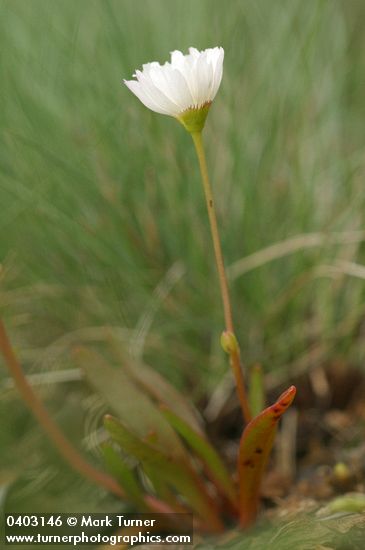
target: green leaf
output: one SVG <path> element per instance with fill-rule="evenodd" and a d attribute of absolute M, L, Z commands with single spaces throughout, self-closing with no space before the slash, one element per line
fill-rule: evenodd
<path fill-rule="evenodd" d="M 331 513 L 343 512 L 365 512 L 365 495 L 361 493 L 350 493 L 336 498 L 330 502 L 327 506 Z"/>
<path fill-rule="evenodd" d="M 252 367 L 250 371 L 249 392 L 249 398 L 250 408 L 253 417 L 258 416 L 265 406 L 265 399 L 264 380 L 263 371 L 261 365 L 257 364 Z"/>
<path fill-rule="evenodd" d="M 173 511 L 177 513 L 184 513 L 188 512 L 187 508 L 185 507 L 178 501 L 176 496 L 169 485 L 166 481 L 161 475 L 158 469 L 154 467 L 150 467 L 148 463 L 144 462 L 143 466 L 143 470 L 153 487 L 154 491 L 159 499 L 161 501 L 168 504 Z"/>
<path fill-rule="evenodd" d="M 198 413 L 194 407 L 186 400 L 182 394 L 178 391 L 162 376 L 150 367 L 141 363 L 131 364 L 130 358 L 122 359 L 122 368 L 126 370 L 133 380 L 149 394 L 154 399 L 160 404 L 165 405 L 180 417 L 185 419 L 198 433 L 203 433 Z"/>
<path fill-rule="evenodd" d="M 261 481 L 275 437 L 278 421 L 283 414 L 291 404 L 296 394 L 296 388 L 292 386 L 279 397 L 276 403 L 264 410 L 247 425 L 243 433 L 240 444 L 238 464 L 239 484 L 240 495 L 239 496 L 240 519 L 242 527 L 248 527 L 254 522 L 257 516 L 259 505 L 259 493 Z"/>
<path fill-rule="evenodd" d="M 184 497 L 194 511 L 203 519 L 211 524 L 213 530 L 221 530 L 223 527 L 218 515 L 215 503 L 208 494 L 201 480 L 189 463 L 183 462 L 175 458 L 171 453 L 167 454 L 163 453 L 150 442 L 143 441 L 133 434 L 120 422 L 111 416 L 107 415 L 104 420 L 105 427 L 115 442 L 121 447 L 123 451 L 139 460 L 143 466 L 147 466 L 148 470 L 156 472 L 166 483 Z"/>
<path fill-rule="evenodd" d="M 112 368 L 97 352 L 84 348 L 78 348 L 75 355 L 76 359 L 85 373 L 86 377 L 97 393 L 101 395 L 112 410 L 132 433 L 142 439 L 153 438 L 155 446 L 161 450 L 169 449 L 173 457 L 187 460 L 187 454 L 179 438 L 158 409 L 150 399 L 130 378 L 121 368 Z"/>
<path fill-rule="evenodd" d="M 237 505 L 237 496 L 235 488 L 231 478 L 223 462 L 218 454 L 206 438 L 198 433 L 184 420 L 176 415 L 173 411 L 163 407 L 162 412 L 171 425 L 183 438 L 194 452 L 197 457 L 203 462 L 209 476 L 224 495 L 230 500 L 235 508 Z"/>
<path fill-rule="evenodd" d="M 119 483 L 122 488 L 125 492 L 129 500 L 137 504 L 139 511 L 146 510 L 148 509 L 144 502 L 144 494 L 142 488 L 139 484 L 130 468 L 125 462 L 119 452 L 115 449 L 111 443 L 105 442 L 100 446 L 107 469 Z"/>

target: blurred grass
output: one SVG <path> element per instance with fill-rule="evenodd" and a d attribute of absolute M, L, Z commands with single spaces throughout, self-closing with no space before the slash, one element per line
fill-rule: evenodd
<path fill-rule="evenodd" d="M 180 382 L 203 375 L 205 385 L 222 374 L 224 361 L 216 348 L 208 365 L 208 354 L 223 324 L 198 171 L 189 137 L 171 119 L 148 112 L 120 83 L 146 60 L 163 60 L 171 49 L 222 44 L 226 51 L 224 81 L 205 130 L 227 264 L 274 243 L 301 233 L 362 230 L 363 137 L 361 79 L 364 56 L 359 36 L 353 32 L 362 13 L 361 3 L 280 1 L 279 5 L 266 1 L 232 2 L 229 11 L 219 2 L 100 2 L 86 1 L 50 3 L 43 0 L 2 2 L 1 35 L 2 107 L 1 198 L 2 211 L 0 245 L 5 271 L 9 272 L 3 285 L 11 312 L 17 311 L 31 347 L 47 345 L 54 338 L 74 329 L 100 323 L 135 327 L 152 298 L 153 291 L 176 260 L 184 263 L 186 272 L 157 313 L 145 354 L 161 369 Z M 239 336 L 248 362 L 261 360 L 267 369 L 280 368 L 307 351 L 309 344 L 329 340 L 336 325 L 356 309 L 359 320 L 363 313 L 363 282 L 311 276 L 315 267 L 338 259 L 361 262 L 361 242 L 348 246 L 322 246 L 275 261 L 236 279 L 232 285 Z M 305 275 L 309 276 L 286 299 L 286 291 Z M 347 340 L 342 337 L 330 347 L 342 352 Z M 351 339 L 351 354 L 364 353 Z"/>
<path fill-rule="evenodd" d="M 224 82 L 209 116 L 205 134 L 227 266 L 274 243 L 305 233 L 324 233 L 323 243 L 266 263 L 231 281 L 237 330 L 246 363 L 261 361 L 266 371 L 293 376 L 297 368 L 311 366 L 315 349 L 321 361 L 344 359 L 347 364 L 362 366 L 365 353 L 363 334 L 365 305 L 363 271 L 348 266 L 365 262 L 362 238 L 343 244 L 332 244 L 330 234 L 364 230 L 364 115 L 363 74 L 365 47 L 361 23 L 365 15 L 364 3 L 354 0 L 279 0 L 231 0 L 229 4 L 216 0 L 143 0 L 59 0 L 2 0 L 0 6 L 1 135 L 0 162 L 0 306 L 28 369 L 39 370 L 43 349 L 59 338 L 85 327 L 111 325 L 126 328 L 133 344 L 141 327 L 147 327 L 143 357 L 179 387 L 190 388 L 196 401 L 217 384 L 228 367 L 217 342 L 223 321 L 198 170 L 189 136 L 172 119 L 149 112 L 120 83 L 143 63 L 152 60 L 165 61 L 170 50 L 222 45 L 226 51 Z M 170 283 L 173 265 L 182 273 Z M 0 403 L 4 411 L 10 406 L 3 393 Z"/>

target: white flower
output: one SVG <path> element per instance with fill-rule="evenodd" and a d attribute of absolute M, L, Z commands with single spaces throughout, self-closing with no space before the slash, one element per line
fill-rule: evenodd
<path fill-rule="evenodd" d="M 138 80 L 123 81 L 140 100 L 143 104 L 155 112 L 175 117 L 181 120 L 182 115 L 187 111 L 203 109 L 211 104 L 219 88 L 222 79 L 224 51 L 221 47 L 210 48 L 200 52 L 196 49 L 191 47 L 187 56 L 179 51 L 172 51 L 171 56 L 171 61 L 161 65 L 157 62 L 145 64 L 142 71 L 137 70 L 133 76 Z"/>

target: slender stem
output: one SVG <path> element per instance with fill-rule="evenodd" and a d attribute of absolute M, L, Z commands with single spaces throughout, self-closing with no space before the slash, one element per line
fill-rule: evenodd
<path fill-rule="evenodd" d="M 205 154 L 201 132 L 191 134 L 193 139 L 199 163 L 208 213 L 216 263 L 219 278 L 220 288 L 223 305 L 226 330 L 234 334 L 234 327 L 231 303 L 229 293 L 227 278 L 225 270 L 223 257 L 212 190 L 209 178 Z M 245 421 L 248 422 L 251 420 L 251 415 L 243 376 L 239 350 L 230 351 L 230 363 L 235 379 L 237 392 Z"/>
<path fill-rule="evenodd" d="M 31 386 L 24 375 L 23 371 L 12 347 L 3 322 L 0 319 L 0 350 L 4 358 L 6 364 L 22 397 L 29 408 L 59 452 L 72 468 L 95 483 L 120 497 L 125 497 L 124 493 L 114 479 L 108 475 L 98 470 L 88 463 L 66 438 L 62 432 L 49 415 L 43 404 L 34 392 Z"/>
<path fill-rule="evenodd" d="M 202 179 L 205 195 L 212 237 L 215 256 L 219 279 L 225 319 L 226 330 L 234 333 L 234 329 L 232 311 L 227 280 L 221 246 L 214 202 L 212 191 L 210 183 L 201 132 L 192 135 L 199 162 Z"/>

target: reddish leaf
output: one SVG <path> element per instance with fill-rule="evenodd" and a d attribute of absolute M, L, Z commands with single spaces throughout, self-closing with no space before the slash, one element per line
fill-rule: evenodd
<path fill-rule="evenodd" d="M 248 527 L 254 522 L 257 516 L 259 505 L 259 493 L 261 481 L 272 447 L 279 419 L 291 404 L 296 394 L 296 388 L 292 386 L 285 391 L 273 405 L 267 408 L 252 420 L 246 427 L 243 433 L 240 444 L 238 463 L 239 485 L 240 494 L 239 498 L 240 516 L 240 522 L 243 527 Z"/>

